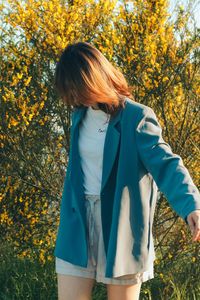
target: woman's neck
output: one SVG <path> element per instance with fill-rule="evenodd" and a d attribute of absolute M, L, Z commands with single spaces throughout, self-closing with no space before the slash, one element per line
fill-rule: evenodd
<path fill-rule="evenodd" d="M 92 109 L 97 110 L 99 110 L 98 104 L 93 105 L 92 106 L 91 105 Z"/>

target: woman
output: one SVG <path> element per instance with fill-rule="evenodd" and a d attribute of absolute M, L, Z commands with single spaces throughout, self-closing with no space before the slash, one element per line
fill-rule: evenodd
<path fill-rule="evenodd" d="M 165 194 L 171 206 L 177 213 L 190 227 L 195 241 L 200 240 L 200 194 L 193 182 L 180 156 L 173 153 L 171 147 L 163 140 L 160 125 L 154 112 L 150 107 L 131 100 L 131 92 L 122 73 L 109 62 L 98 49 L 86 42 L 79 42 L 67 46 L 63 52 L 57 64 L 55 76 L 55 86 L 65 103 L 73 107 L 72 120 L 70 131 L 70 151 L 61 204 L 60 221 L 55 248 L 56 264 L 56 270 L 58 277 L 58 294 L 60 300 L 91 299 L 92 288 L 95 281 L 105 283 L 109 300 L 128 300 L 139 299 L 141 284 L 154 277 L 153 268 L 153 263 L 155 259 L 152 231 L 153 218 L 157 196 L 157 187 Z"/>

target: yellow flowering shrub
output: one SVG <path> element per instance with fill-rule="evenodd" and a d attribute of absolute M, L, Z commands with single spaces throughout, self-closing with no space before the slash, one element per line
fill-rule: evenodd
<path fill-rule="evenodd" d="M 169 2 L 165 0 L 153 1 L 148 0 L 114 1 L 75 0 L 72 4 L 58 0 L 30 0 L 26 1 L 8 0 L 8 5 L 1 4 L 4 25 L 2 29 L 1 44 L 2 64 L 0 77 L 2 83 L 0 87 L 2 117 L 0 123 L 1 172 L 0 203 L 0 234 L 11 241 L 19 255 L 39 258 L 42 263 L 51 259 L 59 218 L 58 214 L 69 146 L 70 111 L 64 107 L 53 89 L 52 82 L 55 64 L 62 50 L 69 43 L 80 41 L 88 41 L 95 45 L 112 63 L 124 73 L 129 84 L 133 89 L 134 100 L 150 106 L 154 109 L 163 128 L 163 134 L 175 152 L 181 154 L 195 182 L 199 183 L 200 170 L 198 161 L 199 147 L 198 120 L 199 114 L 198 103 L 200 94 L 199 73 L 199 57 L 195 54 L 198 48 L 199 40 L 197 36 L 188 26 L 190 14 L 179 6 L 177 18 L 172 21 L 168 12 Z M 170 262 L 181 254 L 182 248 L 185 253 L 195 253 L 193 247 L 187 243 L 187 232 L 181 231 L 183 223 L 175 224 L 170 236 L 165 234 L 166 230 L 176 218 L 165 201 L 163 201 L 155 215 L 154 229 L 158 237 L 158 249 L 162 249 L 164 259 Z M 163 235 L 171 251 L 163 250 Z M 159 266 L 162 260 L 160 257 L 155 263 Z M 190 259 L 195 262 L 195 254 Z M 160 277 L 163 278 L 162 271 Z"/>

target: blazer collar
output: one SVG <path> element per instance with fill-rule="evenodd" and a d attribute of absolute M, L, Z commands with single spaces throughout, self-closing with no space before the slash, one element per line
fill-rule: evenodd
<path fill-rule="evenodd" d="M 72 126 L 74 129 L 81 121 L 83 119 L 88 107 L 84 106 L 86 107 L 83 107 L 79 108 L 74 111 L 74 118 Z M 121 116 L 121 113 L 122 109 L 120 109 L 116 114 L 114 117 L 110 118 L 108 125 L 108 126 L 112 126 L 112 127 L 116 125 L 120 120 Z"/>

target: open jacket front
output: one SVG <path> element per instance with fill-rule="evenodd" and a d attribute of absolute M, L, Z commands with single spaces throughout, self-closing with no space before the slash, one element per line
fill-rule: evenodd
<path fill-rule="evenodd" d="M 200 209 L 200 194 L 180 156 L 172 152 L 170 145 L 163 140 L 162 129 L 152 108 L 127 98 L 125 108 L 118 111 L 114 117 L 110 119 L 107 129 L 104 146 L 102 177 L 100 194 L 101 200 L 101 213 L 103 237 L 107 262 L 105 276 L 110 278 L 129 273 L 135 273 L 145 271 L 155 258 L 152 232 L 152 228 L 158 189 L 165 195 L 172 209 L 188 224 L 186 216 L 194 210 Z M 76 108 L 72 115 L 72 125 L 70 131 L 70 151 L 60 209 L 60 222 L 58 230 L 54 255 L 77 266 L 87 267 L 88 259 L 88 251 L 86 235 L 86 213 L 83 183 L 83 175 L 78 148 L 79 125 L 88 107 Z M 132 263 L 126 264 L 126 257 L 131 257 Z M 124 261 L 118 270 L 117 260 Z"/>

